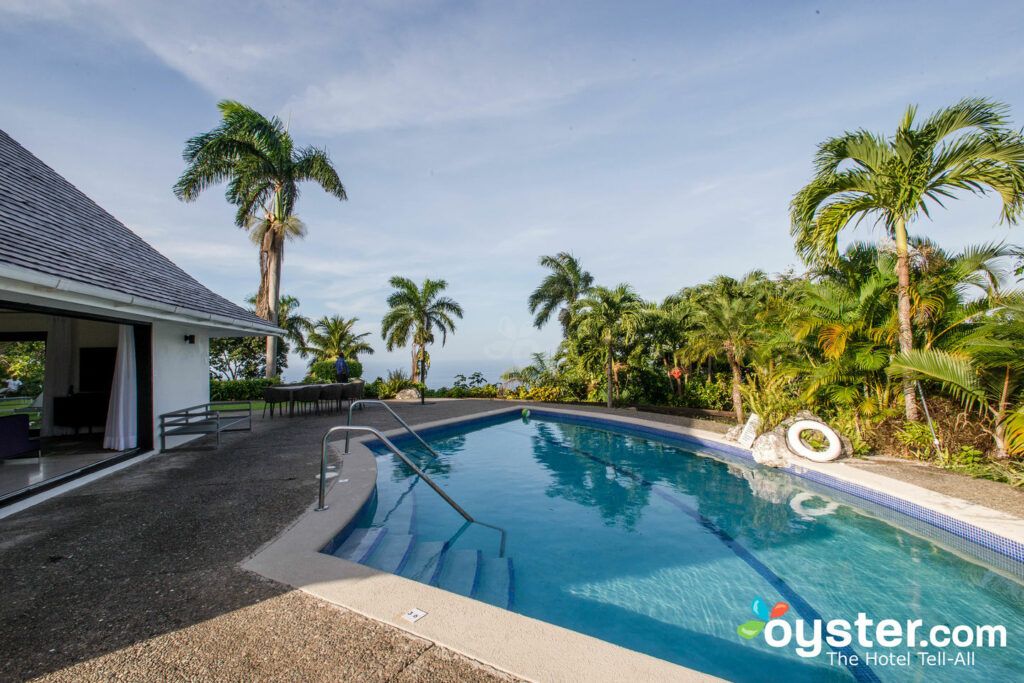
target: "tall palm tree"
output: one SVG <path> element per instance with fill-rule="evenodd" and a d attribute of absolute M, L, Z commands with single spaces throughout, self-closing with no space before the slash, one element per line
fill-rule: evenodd
<path fill-rule="evenodd" d="M 807 262 L 834 260 L 838 254 L 837 237 L 843 229 L 870 217 L 895 243 L 898 282 L 897 305 L 900 348 L 905 353 L 914 348 L 910 290 L 910 261 L 907 226 L 915 219 L 962 189 L 979 195 L 994 190 L 1002 200 L 1002 219 L 1013 224 L 1024 206 L 1024 138 L 1007 126 L 1007 106 L 984 99 L 964 99 L 915 125 L 916 107 L 909 107 L 891 139 L 861 129 L 821 143 L 815 159 L 815 177 L 797 193 L 791 203 L 792 233 L 796 238 L 796 249 Z M 912 420 L 920 419 L 911 381 L 905 378 L 903 383 L 906 418 Z"/>
<path fill-rule="evenodd" d="M 424 381 L 426 377 L 421 377 L 420 368 L 426 366 L 426 345 L 435 341 L 434 330 L 441 331 L 443 347 L 448 334 L 455 331 L 454 318 L 463 318 L 463 308 L 450 297 L 440 295 L 449 286 L 445 280 L 424 279 L 422 286 L 418 286 L 408 278 L 393 276 L 388 283 L 395 289 L 386 300 L 390 309 L 381 322 L 382 335 L 388 351 L 412 343 L 412 382 Z"/>
<path fill-rule="evenodd" d="M 188 166 L 174 186 L 175 196 L 184 201 L 195 201 L 205 188 L 227 181 L 226 199 L 237 208 L 235 222 L 238 227 L 251 231 L 253 241 L 260 245 L 260 266 L 261 278 L 255 313 L 273 324 L 278 324 L 281 271 L 285 239 L 302 237 L 305 229 L 294 215 L 300 182 L 314 181 L 329 194 L 341 200 L 347 199 L 346 191 L 326 152 L 314 147 L 296 148 L 286 126 L 276 117 L 269 118 L 236 101 L 224 100 L 217 105 L 223 119 L 219 126 L 187 141 L 183 156 Z M 276 376 L 276 336 L 267 337 L 267 377 Z"/>
<path fill-rule="evenodd" d="M 739 280 L 726 276 L 718 276 L 698 298 L 693 343 L 707 355 L 716 355 L 724 352 L 732 373 L 732 401 L 738 424 L 744 419 L 741 390 L 743 362 L 747 354 L 759 340 L 763 333 L 763 326 L 759 315 L 765 305 L 768 292 L 764 288 L 764 274 L 755 270 Z"/>
<path fill-rule="evenodd" d="M 614 363 L 615 342 L 630 342 L 641 328 L 644 315 L 645 303 L 628 284 L 620 284 L 616 288 L 594 287 L 582 298 L 576 300 L 571 309 L 570 328 L 572 333 L 592 340 L 603 346 L 606 354 L 607 382 L 607 404 L 609 408 L 613 405 Z"/>
<path fill-rule="evenodd" d="M 304 334 L 311 324 L 310 320 L 298 312 L 300 301 L 295 297 L 288 295 L 280 295 L 278 309 L 278 326 L 285 331 L 285 340 L 291 344 L 301 354 L 306 342 Z M 247 303 L 255 309 L 257 298 L 257 294 L 247 298 Z"/>
<path fill-rule="evenodd" d="M 306 323 L 306 342 L 300 350 L 303 356 L 312 356 L 311 363 L 332 360 L 340 356 L 347 358 L 356 358 L 360 353 L 373 354 L 374 350 L 364 338 L 369 336 L 369 332 L 354 334 L 353 327 L 359 318 L 355 317 L 346 320 L 338 315 L 325 316 L 313 323 Z"/>
<path fill-rule="evenodd" d="M 558 318 L 563 328 L 563 336 L 567 336 L 570 322 L 571 307 L 576 300 L 587 292 L 593 286 L 593 278 L 589 272 L 583 270 L 578 259 L 568 252 L 560 252 L 554 256 L 542 256 L 539 260 L 540 265 L 551 271 L 529 297 L 529 311 L 535 315 L 534 324 L 538 329 L 547 323 L 554 311 L 560 307 Z"/>

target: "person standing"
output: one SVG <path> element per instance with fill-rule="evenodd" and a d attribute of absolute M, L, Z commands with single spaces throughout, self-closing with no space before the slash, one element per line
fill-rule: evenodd
<path fill-rule="evenodd" d="M 344 383 L 348 382 L 348 367 L 343 355 L 339 355 L 335 363 L 336 382 L 340 383 Z"/>

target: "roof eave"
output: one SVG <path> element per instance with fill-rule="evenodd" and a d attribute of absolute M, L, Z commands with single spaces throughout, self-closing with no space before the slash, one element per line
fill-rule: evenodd
<path fill-rule="evenodd" d="M 55 303 L 65 302 L 108 311 L 113 317 L 148 320 L 164 320 L 201 325 L 205 327 L 239 332 L 241 336 L 286 335 L 285 331 L 268 323 L 258 324 L 245 320 L 200 311 L 183 306 L 175 306 L 69 279 L 63 278 L 5 263 L 0 263 L 0 289 L 22 295 L 51 299 Z"/>

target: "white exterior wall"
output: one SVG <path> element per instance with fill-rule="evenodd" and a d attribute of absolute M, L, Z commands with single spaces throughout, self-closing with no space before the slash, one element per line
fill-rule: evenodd
<path fill-rule="evenodd" d="M 152 326 L 154 448 L 160 448 L 159 415 L 169 412 L 209 402 L 209 334 L 203 328 L 155 321 Z M 177 446 L 195 436 L 167 438 L 167 448 Z M 189 344 L 184 341 L 184 335 L 195 335 L 195 344 Z"/>

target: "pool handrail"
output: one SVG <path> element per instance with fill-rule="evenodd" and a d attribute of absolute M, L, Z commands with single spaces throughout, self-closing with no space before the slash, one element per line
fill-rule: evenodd
<path fill-rule="evenodd" d="M 321 511 L 328 509 L 325 499 L 326 493 L 327 469 L 327 448 L 329 440 L 332 434 L 343 431 L 348 435 L 353 431 L 370 433 L 377 437 L 390 451 L 398 457 L 432 488 L 454 509 L 468 522 L 478 524 L 499 531 L 501 535 L 499 557 L 504 557 L 507 532 L 503 528 L 476 520 L 459 505 L 438 485 L 377 429 L 369 426 L 343 425 L 330 428 L 325 434 L 322 440 L 322 451 L 318 506 L 314 510 Z"/>
<path fill-rule="evenodd" d="M 417 439 L 419 443 L 431 453 L 436 459 L 440 459 L 440 455 L 422 439 L 422 437 L 415 431 L 384 401 L 373 399 L 358 399 L 358 400 L 350 402 L 347 425 L 352 425 L 353 410 L 356 405 L 366 404 L 367 405 L 373 404 L 382 406 L 392 415 L 407 432 Z M 350 434 L 346 432 L 345 455 L 349 453 Z"/>

